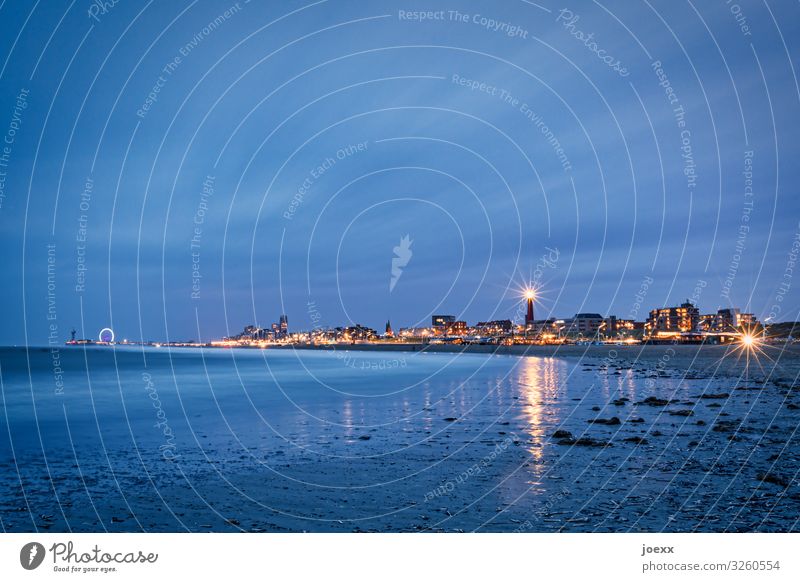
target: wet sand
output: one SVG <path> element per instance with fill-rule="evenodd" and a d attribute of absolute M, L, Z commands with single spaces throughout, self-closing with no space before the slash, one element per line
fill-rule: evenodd
<path fill-rule="evenodd" d="M 64 397 L 54 399 L 47 353 L 32 352 L 33 399 L 19 351 L 2 350 L 4 413 L 0 429 L 0 517 L 6 531 L 799 531 L 800 393 L 796 386 L 798 350 L 772 351 L 745 372 L 744 361 L 720 347 L 672 346 L 575 346 L 529 357 L 477 354 L 293 350 L 148 350 L 87 350 L 88 376 L 82 349 L 64 355 L 68 382 Z M 145 372 L 158 393 L 158 411 L 142 377 Z M 166 418 L 171 439 L 156 425 Z"/>

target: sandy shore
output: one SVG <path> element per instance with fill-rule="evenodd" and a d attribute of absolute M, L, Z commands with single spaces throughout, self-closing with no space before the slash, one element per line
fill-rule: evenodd
<path fill-rule="evenodd" d="M 358 531 L 611 532 L 634 531 L 798 531 L 800 499 L 800 391 L 777 382 L 793 382 L 798 353 L 769 350 L 763 380 L 726 376 L 744 367 L 722 347 L 670 346 L 469 347 L 467 355 L 399 351 L 403 346 L 359 346 L 346 351 L 273 349 L 111 349 L 63 350 L 62 365 L 67 382 L 63 395 L 53 395 L 52 359 L 48 350 L 0 349 L 5 415 L 0 415 L 0 516 L 5 531 L 161 531 Z M 456 346 L 434 346 L 435 351 L 464 351 Z"/>

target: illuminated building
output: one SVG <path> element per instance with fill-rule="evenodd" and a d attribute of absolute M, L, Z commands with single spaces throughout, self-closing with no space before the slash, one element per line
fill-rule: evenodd
<path fill-rule="evenodd" d="M 513 329 L 513 324 L 511 320 L 505 319 L 507 320 L 496 320 L 485 322 L 478 322 L 475 327 L 477 332 L 483 335 L 487 335 L 491 336 L 498 335 L 506 335 L 511 333 Z"/>
<path fill-rule="evenodd" d="M 260 341 L 264 341 L 273 339 L 273 334 L 271 330 L 262 328 L 257 328 L 253 334 L 253 339 Z"/>
<path fill-rule="evenodd" d="M 394 337 L 394 334 L 389 320 L 388 319 L 386 325 L 385 329 L 385 333 L 384 336 L 388 338 L 390 338 Z"/>
<path fill-rule="evenodd" d="M 631 333 L 635 330 L 636 322 L 631 319 L 620 319 L 613 315 L 608 317 L 604 320 L 606 325 L 602 332 L 607 336 L 614 337 Z"/>
<path fill-rule="evenodd" d="M 671 307 L 656 309 L 652 310 L 645 325 L 646 332 L 650 335 L 668 333 L 681 333 L 694 332 L 698 330 L 700 321 L 700 316 L 699 311 L 691 302 L 687 301 L 678 307 Z"/>
<path fill-rule="evenodd" d="M 432 324 L 431 324 L 433 328 L 446 328 L 450 324 L 455 323 L 455 316 L 451 315 L 433 315 L 432 318 Z"/>
<path fill-rule="evenodd" d="M 456 335 L 461 336 L 466 335 L 467 331 L 467 326 L 466 321 L 454 321 L 446 326 L 446 331 L 447 335 Z"/>
<path fill-rule="evenodd" d="M 604 322 L 603 316 L 596 313 L 578 313 L 571 319 L 565 320 L 565 333 L 585 336 L 596 336 Z"/>
<path fill-rule="evenodd" d="M 431 326 L 434 335 L 444 335 L 448 332 L 448 328 L 456 322 L 455 316 L 451 315 L 432 315 Z"/>
<path fill-rule="evenodd" d="M 759 324 L 758 320 L 753 313 L 739 313 L 739 326 L 750 327 L 754 326 Z"/>
<path fill-rule="evenodd" d="M 706 314 L 700 317 L 700 331 L 711 332 L 728 333 L 737 331 L 743 327 L 750 327 L 755 326 L 758 322 L 753 313 L 741 313 L 739 308 L 725 308 L 720 310 L 715 314 Z"/>
<path fill-rule="evenodd" d="M 342 328 L 336 328 L 338 337 L 337 339 L 347 341 L 363 341 L 375 339 L 378 335 L 376 331 L 372 329 L 357 323 L 353 326 Z"/>
<path fill-rule="evenodd" d="M 399 335 L 401 338 L 408 339 L 418 339 L 430 337 L 433 333 L 433 330 L 430 328 L 400 328 Z"/>
<path fill-rule="evenodd" d="M 717 326 L 720 331 L 733 331 L 738 329 L 740 325 L 740 310 L 737 308 L 726 308 L 718 310 L 717 315 Z"/>

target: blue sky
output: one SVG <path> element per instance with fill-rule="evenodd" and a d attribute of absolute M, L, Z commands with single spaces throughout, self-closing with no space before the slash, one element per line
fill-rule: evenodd
<path fill-rule="evenodd" d="M 590 311 L 625 317 L 693 297 L 704 312 L 733 305 L 779 321 L 797 317 L 799 284 L 787 270 L 800 219 L 797 166 L 800 99 L 796 75 L 800 10 L 794 3 L 678 3 L 426 2 L 119 2 L 102 11 L 91 1 L 37 3 L 7 0 L 0 5 L 0 131 L 8 149 L 0 180 L 0 244 L 3 268 L 1 344 L 46 343 L 51 323 L 62 340 L 73 327 L 89 338 L 108 325 L 127 339 L 207 339 L 235 332 L 250 322 L 266 326 L 286 312 L 292 329 L 311 328 L 313 312 L 325 326 L 356 322 L 380 328 L 390 318 L 395 327 L 425 323 L 433 312 L 452 313 L 471 321 L 515 316 L 519 286 L 535 275 L 542 289 L 536 317 Z M 412 241 L 410 258 L 390 292 L 393 250 L 407 234 Z M 537 270 L 537 263 L 554 248 L 558 259 Z M 77 289 L 79 265 L 85 265 L 85 286 Z M 416 10 L 433 12 L 424 22 L 412 18 Z M 91 181 L 91 197 L 80 206 L 87 181 Z M 649 280 L 639 312 L 636 297 Z M 54 263 L 48 296 L 48 256 Z"/>

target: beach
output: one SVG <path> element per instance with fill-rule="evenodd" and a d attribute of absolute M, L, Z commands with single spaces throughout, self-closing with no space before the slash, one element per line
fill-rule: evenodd
<path fill-rule="evenodd" d="M 722 346 L 533 346 L 525 354 L 473 353 L 451 345 L 423 351 L 362 349 L 359 345 L 331 350 L 160 349 L 125 347 L 62 348 L 58 357 L 63 387 L 58 390 L 51 349 L 2 348 L 0 352 L 3 412 L 0 422 L 0 514 L 4 531 L 320 531 L 570 532 L 585 531 L 798 531 L 800 391 L 795 388 L 800 359 L 797 347 L 766 347 L 755 362 Z"/>

